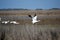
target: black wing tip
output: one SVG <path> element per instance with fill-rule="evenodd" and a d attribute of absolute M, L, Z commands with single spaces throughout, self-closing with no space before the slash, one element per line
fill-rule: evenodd
<path fill-rule="evenodd" d="M 29 14 L 28 16 L 32 18 L 31 14 L 30 16 Z"/>
<path fill-rule="evenodd" d="M 36 14 L 36 12 L 34 16 L 35 18 Z"/>

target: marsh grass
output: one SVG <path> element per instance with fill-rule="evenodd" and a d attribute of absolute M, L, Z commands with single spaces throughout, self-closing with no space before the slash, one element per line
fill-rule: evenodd
<path fill-rule="evenodd" d="M 34 25 L 32 24 L 31 19 L 30 20 L 28 19 L 15 20 L 18 21 L 20 24 L 17 25 L 14 25 L 14 24 L 6 24 L 6 25 L 5 24 L 2 24 L 0 23 L 0 33 L 2 33 L 2 30 L 4 32 L 5 31 L 5 37 L 4 40 L 60 40 L 60 19 L 41 19 L 41 21 L 37 23 L 35 23 Z M 2 36 L 0 36 L 0 40 L 1 40 L 1 37 L 3 38 Z M 1 34 L 0 34 L 1 35 Z M 3 35 L 4 35 L 4 34 Z"/>
<path fill-rule="evenodd" d="M 11 20 L 15 20 L 21 24 L 15 25 L 14 24 L 2 24 L 0 20 L 0 40 L 1 40 L 1 38 L 3 38 L 3 40 L 60 40 L 60 16 L 57 15 L 60 15 L 59 13 L 60 13 L 60 10 L 47 10 L 47 11 L 44 11 L 44 10 L 35 10 L 35 11 L 30 10 L 30 11 L 25 11 L 25 10 L 24 11 L 0 11 L 0 16 L 2 18 L 2 22 L 3 20 L 10 20 L 11 21 Z M 40 16 L 38 18 L 40 20 L 40 22 L 36 23 L 33 25 L 31 21 L 32 21 L 31 18 L 29 18 L 27 15 L 30 14 L 33 15 L 33 13 L 37 13 L 38 16 Z M 3 37 L 1 35 L 3 35 Z M 4 36 L 5 38 L 3 38 Z M 54 15 L 56 15 L 54 16 Z M 4 32 L 6 32 L 4 33 Z M 3 13 L 3 14 L 2 14 Z M 2 32 L 3 32 L 3 33 Z"/>
<path fill-rule="evenodd" d="M 47 18 L 45 19 L 40 19 L 40 21 L 34 24 L 41 25 L 59 25 L 60 23 L 60 19 L 56 18 L 51 18 L 53 19 Z M 21 24 L 33 24 L 31 19 L 27 19 L 25 20 L 16 20 Z"/>
<path fill-rule="evenodd" d="M 5 31 L 5 39 L 4 40 L 60 40 L 60 25 L 59 24 L 60 19 L 41 19 L 41 21 L 37 23 L 34 24 L 32 24 L 31 19 L 29 20 L 29 19 L 23 19 L 23 20 L 21 19 L 20 20 L 17 20 L 20 24 L 17 25 L 14 25 L 14 24 L 6 24 L 6 25 L 5 24 L 2 24 L 0 23 L 0 33 L 3 31 L 4 32 Z M 0 34 L 1 35 L 1 34 Z M 1 36 L 0 37 L 1 37 Z"/>
<path fill-rule="evenodd" d="M 20 25 L 13 25 L 13 24 L 9 24 L 9 25 L 2 25 L 0 24 L 0 26 L 1 27 L 0 30 L 2 30 L 4 32 L 5 31 L 5 40 L 47 40 L 48 39 L 48 40 L 54 40 L 54 39 L 57 39 L 60 40 L 60 25 L 37 25 L 37 24 L 35 24 L 33 25 L 33 24 L 23 24 L 23 25 L 20 24 Z M 0 32 L 2 32 L 0 31 Z M 2 35 L 0 34 L 0 35 Z M 56 33 L 56 34 L 55 33 Z M 56 35 L 56 36 L 55 35 Z M 58 37 L 57 37 L 58 36 Z"/>
<path fill-rule="evenodd" d="M 38 15 L 60 15 L 60 10 L 13 10 L 9 11 L 0 11 L 0 15 L 21 15 L 19 16 L 24 15 L 30 15 L 28 14 L 33 15 L 36 13 Z"/>

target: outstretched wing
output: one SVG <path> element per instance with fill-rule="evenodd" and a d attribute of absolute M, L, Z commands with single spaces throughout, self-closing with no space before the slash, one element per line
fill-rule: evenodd
<path fill-rule="evenodd" d="M 33 17 L 31 15 L 27 15 L 31 18 Z"/>
<path fill-rule="evenodd" d="M 36 16 L 32 18 L 35 20 L 37 20 L 37 16 Z"/>

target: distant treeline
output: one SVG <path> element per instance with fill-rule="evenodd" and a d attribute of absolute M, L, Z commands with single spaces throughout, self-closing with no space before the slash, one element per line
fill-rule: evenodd
<path fill-rule="evenodd" d="M 50 9 L 45 9 L 48 10 L 60 10 L 60 8 L 52 8 Z M 45 10 L 43 9 L 34 9 L 37 10 Z"/>
<path fill-rule="evenodd" d="M 4 11 L 15 10 L 28 10 L 30 9 L 25 9 L 21 8 L 19 9 L 15 8 L 13 9 L 9 8 L 11 9 L 0 9 L 0 11 Z"/>
<path fill-rule="evenodd" d="M 15 10 L 30 10 L 30 9 L 18 8 L 20 9 L 15 8 L 13 9 L 9 8 L 7 9 L 0 9 L 0 11 L 4 11 Z M 50 8 L 52 9 L 47 9 L 48 10 L 60 10 L 60 8 Z M 34 10 L 45 10 L 45 9 L 37 8 L 37 9 Z"/>

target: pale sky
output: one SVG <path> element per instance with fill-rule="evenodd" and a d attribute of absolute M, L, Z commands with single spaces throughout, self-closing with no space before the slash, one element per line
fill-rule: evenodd
<path fill-rule="evenodd" d="M 9 8 L 20 8 L 33 9 L 40 8 L 44 9 L 55 8 L 60 8 L 60 0 L 0 0 L 0 9 L 2 9 L 6 8 L 4 9 Z"/>

